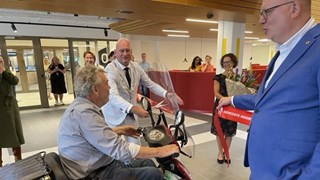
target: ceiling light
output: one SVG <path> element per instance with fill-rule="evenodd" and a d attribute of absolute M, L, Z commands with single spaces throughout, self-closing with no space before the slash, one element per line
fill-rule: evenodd
<path fill-rule="evenodd" d="M 162 32 L 166 32 L 175 33 L 189 33 L 189 31 L 181 30 L 175 30 L 163 29 Z"/>
<path fill-rule="evenodd" d="M 244 37 L 244 39 L 249 40 L 259 40 L 259 38 L 257 37 Z"/>
<path fill-rule="evenodd" d="M 15 32 L 16 34 L 17 30 L 17 29 L 15 25 L 13 24 L 15 23 L 11 23 L 11 27 L 14 33 Z"/>
<path fill-rule="evenodd" d="M 262 42 L 269 42 L 271 40 L 267 39 L 260 39 L 257 41 Z"/>
<path fill-rule="evenodd" d="M 245 31 L 245 33 L 250 34 L 254 33 L 251 31 Z M 210 31 L 218 31 L 218 29 L 211 28 Z"/>
<path fill-rule="evenodd" d="M 166 35 L 169 37 L 191 37 L 188 35 L 183 35 L 171 34 Z"/>
<path fill-rule="evenodd" d="M 218 21 L 207 20 L 197 19 L 193 19 L 187 18 L 186 21 L 194 22 L 198 22 L 207 23 L 218 24 Z"/>

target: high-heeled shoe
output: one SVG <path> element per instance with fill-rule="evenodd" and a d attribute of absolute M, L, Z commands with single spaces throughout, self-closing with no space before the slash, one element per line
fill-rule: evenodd
<path fill-rule="evenodd" d="M 224 158 L 222 159 L 221 160 L 217 158 L 217 162 L 220 164 L 223 164 L 225 161 L 225 159 L 224 154 L 222 157 Z M 219 155 L 218 156 L 219 158 Z"/>
<path fill-rule="evenodd" d="M 231 159 L 229 159 L 229 163 L 228 162 L 227 158 L 226 160 L 225 158 L 225 162 L 229 164 L 232 164 L 231 163 Z"/>

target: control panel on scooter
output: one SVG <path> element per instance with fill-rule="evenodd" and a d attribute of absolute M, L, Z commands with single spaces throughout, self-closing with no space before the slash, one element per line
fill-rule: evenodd
<path fill-rule="evenodd" d="M 167 128 L 163 125 L 158 125 L 156 126 L 151 128 L 145 128 L 144 133 L 143 131 L 144 135 L 146 141 L 150 147 L 159 147 L 167 145 L 172 143 L 172 138 L 170 134 L 168 134 L 168 128 Z"/>

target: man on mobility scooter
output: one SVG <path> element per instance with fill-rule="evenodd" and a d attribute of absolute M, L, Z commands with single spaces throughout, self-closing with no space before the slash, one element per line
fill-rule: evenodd
<path fill-rule="evenodd" d="M 108 101 L 109 93 L 109 88 L 108 81 L 103 70 L 93 66 L 86 66 L 79 70 L 75 78 L 75 90 L 77 97 L 67 109 L 63 116 L 58 129 L 58 148 L 64 170 L 69 178 L 74 179 L 149 179 L 162 179 L 162 173 L 154 164 L 152 160 L 145 158 L 162 157 L 166 157 L 179 152 L 178 145 L 172 144 L 156 148 L 148 147 L 143 147 L 123 140 L 120 135 L 136 137 L 140 135 L 136 129 L 130 126 L 126 126 L 111 128 L 107 126 L 100 108 Z"/>

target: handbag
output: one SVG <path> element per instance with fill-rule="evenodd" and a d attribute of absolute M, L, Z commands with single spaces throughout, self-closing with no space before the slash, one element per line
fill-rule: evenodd
<path fill-rule="evenodd" d="M 48 168 L 44 160 L 44 158 L 46 154 L 47 153 L 43 151 L 36 154 L 18 161 L 10 164 L 8 164 L 0 168 L 0 180 L 32 180 L 37 179 L 41 180 L 50 179 L 49 173 L 51 172 L 50 168 Z"/>

